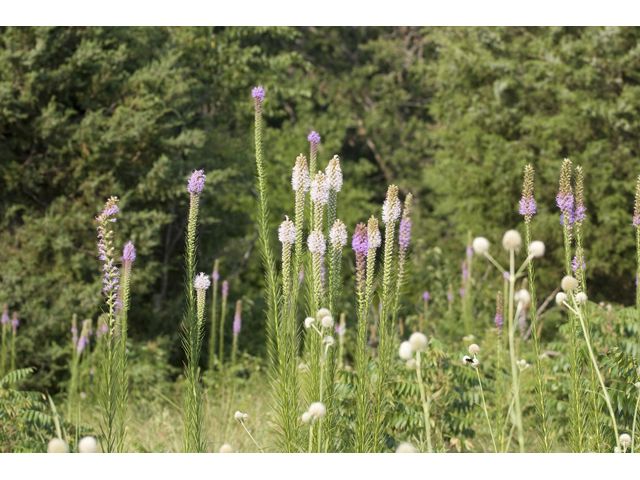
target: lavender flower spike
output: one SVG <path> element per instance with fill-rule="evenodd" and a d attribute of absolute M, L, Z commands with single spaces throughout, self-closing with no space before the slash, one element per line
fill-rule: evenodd
<path fill-rule="evenodd" d="M 312 131 L 307 137 L 309 142 L 316 143 L 316 144 L 320 142 L 321 138 L 321 137 L 318 132 L 314 131 Z"/>
<path fill-rule="evenodd" d="M 229 288 L 229 284 L 227 280 L 224 280 L 222 283 L 222 294 L 223 298 L 226 298 L 228 296 Z"/>
<path fill-rule="evenodd" d="M 234 335 L 238 335 L 240 333 L 241 329 L 241 317 L 242 303 L 240 299 L 236 304 L 236 309 L 234 317 L 233 326 L 233 333 Z"/>
<path fill-rule="evenodd" d="M 136 257 L 136 254 L 134 244 L 130 241 L 125 244 L 123 251 L 123 255 L 122 259 L 127 262 L 131 262 L 135 261 Z"/>
<path fill-rule="evenodd" d="M 404 250 L 408 248 L 410 240 L 410 235 L 412 223 L 410 217 L 403 217 L 400 223 L 399 234 L 399 244 L 400 248 Z"/>
<path fill-rule="evenodd" d="M 534 187 L 533 182 L 535 173 L 533 168 L 530 164 L 525 166 L 524 173 L 524 180 L 522 193 L 522 197 L 519 204 L 519 213 L 524 216 L 527 223 L 531 222 L 531 218 L 536 212 L 536 202 L 533 196 Z"/>
<path fill-rule="evenodd" d="M 425 291 L 423 294 L 423 300 L 427 302 L 430 300 L 430 293 L 429 291 Z"/>
<path fill-rule="evenodd" d="M 4 307 L 1 322 L 3 324 L 5 324 L 9 322 L 8 309 L 8 307 L 6 303 L 5 302 Z"/>
<path fill-rule="evenodd" d="M 13 330 L 14 334 L 19 324 L 19 321 L 17 316 L 17 312 L 14 312 L 13 315 L 11 323 Z"/>
<path fill-rule="evenodd" d="M 260 85 L 261 86 L 254 87 L 252 90 L 251 94 L 253 98 L 263 100 L 265 96 L 265 92 L 262 86 Z"/>
<path fill-rule="evenodd" d="M 203 169 L 201 170 L 195 170 L 191 175 L 188 184 L 188 192 L 192 195 L 200 195 L 203 189 L 205 182 L 206 176 Z"/>
<path fill-rule="evenodd" d="M 640 227 L 640 175 L 637 182 L 634 206 L 634 213 L 633 220 L 631 225 L 637 228 Z"/>

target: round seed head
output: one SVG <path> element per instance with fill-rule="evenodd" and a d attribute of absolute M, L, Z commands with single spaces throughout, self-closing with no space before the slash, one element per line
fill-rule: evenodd
<path fill-rule="evenodd" d="M 234 415 L 234 418 L 239 421 L 243 419 L 243 413 L 239 411 L 236 411 Z"/>
<path fill-rule="evenodd" d="M 520 247 L 522 243 L 522 239 L 520 234 L 515 230 L 510 230 L 505 233 L 502 241 L 503 247 L 507 250 L 516 250 Z"/>
<path fill-rule="evenodd" d="M 562 279 L 561 284 L 561 286 L 564 292 L 575 290 L 578 286 L 578 282 L 574 277 L 570 276 L 566 276 Z"/>
<path fill-rule="evenodd" d="M 409 341 L 405 341 L 401 343 L 399 350 L 399 355 L 401 359 L 406 360 L 412 359 L 413 355 L 413 348 L 410 342 Z"/>
<path fill-rule="evenodd" d="M 310 328 L 315 323 L 316 319 L 312 317 L 307 317 L 305 320 L 305 326 L 307 329 Z"/>
<path fill-rule="evenodd" d="M 415 332 L 410 336 L 409 341 L 413 350 L 419 352 L 425 350 L 427 343 L 427 337 L 423 334 L 419 332 Z"/>
<path fill-rule="evenodd" d="M 631 439 L 630 435 L 626 434 L 621 434 L 619 437 L 619 441 L 622 448 L 625 449 L 629 447 L 631 443 Z"/>
<path fill-rule="evenodd" d="M 417 366 L 416 360 L 412 358 L 410 358 L 410 359 L 406 361 L 406 368 L 411 369 L 415 369 Z"/>
<path fill-rule="evenodd" d="M 332 336 L 327 336 L 323 338 L 323 343 L 328 345 L 329 346 L 333 346 L 334 344 L 334 337 Z"/>
<path fill-rule="evenodd" d="M 474 358 L 471 365 L 475 368 L 477 368 L 479 365 L 479 360 L 476 358 Z"/>
<path fill-rule="evenodd" d="M 230 444 L 226 443 L 222 445 L 219 450 L 219 453 L 233 453 L 233 450 Z"/>
<path fill-rule="evenodd" d="M 563 306 L 566 301 L 568 300 L 568 296 L 563 292 L 558 292 L 556 295 L 555 299 L 557 304 L 561 306 Z"/>
<path fill-rule="evenodd" d="M 331 315 L 330 311 L 329 310 L 325 308 L 322 308 L 317 312 L 316 317 L 318 321 L 322 321 L 322 319 L 326 317 Z"/>
<path fill-rule="evenodd" d="M 472 361 L 471 357 L 467 356 L 464 356 L 463 359 L 463 364 L 466 365 L 471 363 Z"/>
<path fill-rule="evenodd" d="M 78 449 L 79 453 L 96 453 L 98 448 L 97 442 L 95 438 L 91 436 L 88 436 L 81 439 L 78 443 Z"/>
<path fill-rule="evenodd" d="M 486 238 L 482 237 L 477 237 L 473 240 L 472 245 L 472 247 L 475 253 L 479 255 L 482 255 L 488 251 L 490 244 L 488 240 Z"/>
<path fill-rule="evenodd" d="M 529 246 L 529 253 L 535 257 L 541 257 L 544 255 L 545 251 L 545 246 L 543 242 L 541 241 L 533 241 Z"/>
<path fill-rule="evenodd" d="M 516 292 L 514 296 L 514 300 L 518 303 L 522 303 L 523 304 L 523 308 L 528 308 L 530 304 L 531 300 L 531 297 L 529 291 L 525 289 L 522 289 L 517 292 Z"/>
<path fill-rule="evenodd" d="M 578 292 L 575 297 L 576 301 L 578 304 L 582 304 L 586 303 L 588 299 L 587 295 L 583 292 Z"/>
<path fill-rule="evenodd" d="M 312 417 L 311 413 L 307 412 L 304 412 L 301 417 L 301 418 L 304 423 L 308 423 L 311 421 Z"/>
<path fill-rule="evenodd" d="M 249 418 L 249 415 L 246 413 L 243 414 L 243 419 L 246 420 Z"/>
<path fill-rule="evenodd" d="M 413 445 L 409 443 L 405 442 L 404 443 L 400 443 L 396 449 L 396 453 L 417 453 L 417 451 Z"/>
<path fill-rule="evenodd" d="M 323 403 L 317 402 L 313 402 L 310 406 L 308 411 L 314 418 L 319 419 L 324 417 L 326 413 L 326 408 Z"/>
<path fill-rule="evenodd" d="M 480 350 L 480 348 L 477 344 L 473 344 L 469 346 L 469 354 L 471 355 L 475 355 L 479 354 Z"/>
<path fill-rule="evenodd" d="M 330 315 L 322 318 L 321 323 L 321 325 L 325 328 L 332 328 L 334 325 L 334 320 Z"/>
<path fill-rule="evenodd" d="M 66 442 L 59 438 L 54 438 L 49 441 L 47 451 L 49 453 L 69 453 L 69 448 Z"/>

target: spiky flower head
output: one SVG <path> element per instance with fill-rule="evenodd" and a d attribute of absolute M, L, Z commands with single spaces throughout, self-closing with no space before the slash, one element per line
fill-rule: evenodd
<path fill-rule="evenodd" d="M 429 291 L 425 291 L 423 294 L 423 299 L 426 303 L 427 302 L 430 300 L 430 293 Z"/>
<path fill-rule="evenodd" d="M 496 298 L 496 314 L 494 320 L 494 322 L 499 332 L 503 325 L 503 305 L 502 292 L 498 291 Z"/>
<path fill-rule="evenodd" d="M 194 286 L 196 290 L 207 290 L 211 284 L 211 282 L 209 278 L 205 273 L 202 272 L 198 274 L 194 280 Z"/>
<path fill-rule="evenodd" d="M 563 306 L 565 302 L 569 301 L 568 300 L 568 297 L 566 293 L 562 292 L 558 292 L 555 297 L 555 299 L 556 303 L 560 306 Z"/>
<path fill-rule="evenodd" d="M 355 252 L 358 253 L 366 254 L 368 250 L 368 243 L 367 226 L 361 222 L 356 227 L 355 232 L 352 238 L 352 247 Z"/>
<path fill-rule="evenodd" d="M 294 164 L 291 183 L 294 191 L 298 191 L 301 187 L 306 193 L 309 189 L 310 183 L 310 176 L 308 168 L 307 161 L 306 157 L 301 153 L 296 159 L 295 166 Z"/>
<path fill-rule="evenodd" d="M 311 253 L 317 253 L 321 255 L 324 255 L 326 251 L 326 245 L 324 237 L 321 231 L 315 230 L 308 236 L 308 248 Z"/>
<path fill-rule="evenodd" d="M 316 319 L 313 317 L 309 317 L 305 318 L 305 326 L 307 329 L 312 327 L 311 326 L 316 322 Z"/>
<path fill-rule="evenodd" d="M 47 449 L 47 453 L 69 453 L 69 448 L 66 442 L 59 438 L 54 438 L 49 441 Z"/>
<path fill-rule="evenodd" d="M 188 192 L 192 195 L 200 195 L 203 189 L 205 183 L 206 177 L 204 173 L 204 169 L 200 170 L 196 170 L 192 173 L 188 182 Z"/>
<path fill-rule="evenodd" d="M 223 298 L 226 298 L 228 296 L 229 288 L 229 284 L 227 280 L 224 280 L 222 283 L 222 294 Z"/>
<path fill-rule="evenodd" d="M 584 174 L 582 166 L 578 165 L 576 168 L 576 178 L 575 201 L 575 207 L 572 218 L 572 223 L 576 222 L 575 223 L 580 226 L 586 217 L 586 208 L 584 205 Z"/>
<path fill-rule="evenodd" d="M 281 243 L 291 245 L 295 243 L 296 237 L 296 228 L 294 223 L 290 220 L 288 216 L 285 216 L 286 220 L 282 222 L 278 230 L 278 238 Z"/>
<path fill-rule="evenodd" d="M 479 354 L 480 350 L 480 348 L 477 344 L 473 344 L 471 345 L 470 345 L 468 350 L 470 355 L 475 355 Z"/>
<path fill-rule="evenodd" d="M 222 445 L 219 450 L 219 453 L 233 453 L 233 449 L 230 444 L 226 443 Z"/>
<path fill-rule="evenodd" d="M 619 437 L 619 441 L 622 448 L 625 449 L 629 447 L 631 443 L 631 436 L 625 433 L 626 434 L 621 434 Z"/>
<path fill-rule="evenodd" d="M 534 257 L 539 257 L 537 258 L 544 256 L 545 250 L 545 244 L 541 241 L 534 241 L 530 243 L 529 248 L 529 253 Z"/>
<path fill-rule="evenodd" d="M 323 172 L 319 171 L 314 177 L 313 181 L 311 183 L 311 188 L 310 192 L 311 198 L 314 204 L 318 204 L 323 205 L 327 204 L 329 197 L 329 184 L 327 181 L 326 175 Z"/>
<path fill-rule="evenodd" d="M 318 419 L 323 418 L 326 414 L 326 408 L 324 404 L 320 402 L 315 402 L 310 405 L 308 411 L 314 418 Z"/>
<path fill-rule="evenodd" d="M 261 101 L 263 100 L 265 96 L 265 92 L 262 86 L 260 85 L 261 86 L 254 87 L 252 90 L 251 94 L 254 99 L 258 99 Z"/>
<path fill-rule="evenodd" d="M 531 297 L 529 291 L 525 289 L 521 289 L 515 293 L 514 298 L 517 304 L 523 303 L 522 304 L 522 308 L 526 309 L 527 308 L 528 308 L 531 302 Z"/>
<path fill-rule="evenodd" d="M 578 286 L 578 282 L 574 277 L 570 276 L 566 276 L 562 279 L 561 284 L 563 291 L 571 291 L 575 290 Z"/>
<path fill-rule="evenodd" d="M 5 303 L 3 307 L 3 312 L 2 316 L 1 321 L 2 324 L 6 324 L 9 322 L 8 307 L 6 303 Z"/>
<path fill-rule="evenodd" d="M 98 247 L 99 259 L 103 262 L 103 268 L 104 276 L 102 282 L 104 285 L 103 290 L 107 295 L 108 302 L 115 302 L 120 276 L 118 269 L 114 264 L 113 231 L 108 228 L 108 223 L 117 221 L 113 216 L 120 211 L 117 206 L 118 198 L 112 195 L 106 202 L 102 212 L 97 218 L 99 225 L 97 228 L 99 241 L 97 245 Z"/>
<path fill-rule="evenodd" d="M 309 142 L 316 143 L 316 144 L 320 142 L 321 138 L 321 137 L 318 132 L 314 131 L 312 131 L 308 136 L 307 138 Z"/>
<path fill-rule="evenodd" d="M 578 256 L 578 252 L 576 252 L 573 259 L 571 263 L 573 273 L 580 269 L 583 271 L 586 270 L 586 263 L 583 257 L 581 258 L 581 262 Z"/>
<path fill-rule="evenodd" d="M 404 443 L 400 443 L 396 449 L 396 453 L 417 453 L 417 451 L 415 447 L 411 444 L 406 442 L 402 442 Z"/>
<path fill-rule="evenodd" d="M 131 262 L 135 261 L 136 257 L 135 247 L 133 243 L 130 241 L 124 245 L 122 260 L 126 262 Z"/>
<path fill-rule="evenodd" d="M 420 352 L 426 349 L 428 341 L 426 336 L 419 332 L 415 332 L 409 337 L 409 342 L 414 351 Z"/>
<path fill-rule="evenodd" d="M 520 234 L 515 230 L 510 230 L 505 233 L 502 241 L 503 247 L 507 250 L 518 250 L 522 243 L 522 239 Z"/>
<path fill-rule="evenodd" d="M 523 184 L 522 197 L 519 204 L 519 213 L 524 216 L 527 223 L 531 222 L 531 218 L 536 212 L 536 202 L 533 195 L 534 187 L 534 169 L 530 164 L 525 166 L 524 171 L 524 180 Z"/>
<path fill-rule="evenodd" d="M 472 247 L 475 253 L 479 255 L 482 255 L 488 251 L 490 244 L 490 243 L 486 238 L 482 237 L 477 237 L 473 240 L 472 245 Z"/>
<path fill-rule="evenodd" d="M 347 243 L 348 239 L 347 231 L 346 227 L 342 221 L 336 220 L 333 225 L 330 231 L 329 236 L 330 241 L 332 245 L 336 248 L 340 248 L 344 247 Z"/>
<path fill-rule="evenodd" d="M 373 216 L 369 219 L 367 228 L 368 242 L 368 248 L 379 248 L 381 244 L 381 236 L 378 224 L 378 220 Z"/>
<path fill-rule="evenodd" d="M 238 421 L 244 420 L 243 419 L 243 412 L 239 411 L 236 411 L 234 414 L 234 419 Z"/>
<path fill-rule="evenodd" d="M 568 159 L 564 159 L 561 169 L 560 175 L 559 192 L 556 198 L 557 204 L 561 211 L 560 220 L 562 225 L 564 225 L 565 219 L 568 221 L 567 225 L 573 225 L 574 198 L 571 183 L 572 162 Z"/>
<path fill-rule="evenodd" d="M 637 181 L 635 198 L 634 207 L 634 214 L 632 224 L 636 228 L 640 227 L 640 175 Z"/>
<path fill-rule="evenodd" d="M 388 188 L 387 195 L 382 208 L 382 219 L 384 224 L 386 225 L 397 222 L 401 214 L 401 204 L 398 198 L 398 187 L 394 185 L 390 185 Z"/>
<path fill-rule="evenodd" d="M 330 328 L 334 326 L 334 318 L 329 315 L 322 318 L 321 323 L 322 327 L 326 328 Z"/>
<path fill-rule="evenodd" d="M 337 192 L 341 191 L 342 186 L 343 182 L 343 176 L 338 155 L 334 155 L 334 157 L 330 160 L 328 165 L 326 169 L 326 176 L 330 189 Z"/>
<path fill-rule="evenodd" d="M 79 453 L 96 453 L 98 446 L 95 437 L 90 436 L 86 436 L 81 439 L 78 443 L 78 449 Z"/>
<path fill-rule="evenodd" d="M 578 292 L 575 297 L 576 302 L 579 304 L 585 304 L 588 300 L 586 293 L 582 292 Z"/>
<path fill-rule="evenodd" d="M 325 344 L 328 346 L 333 346 L 334 344 L 334 337 L 332 336 L 325 336 L 323 340 L 323 344 Z"/>
<path fill-rule="evenodd" d="M 408 341 L 403 341 L 400 346 L 399 349 L 399 354 L 400 358 L 404 360 L 408 360 L 412 358 L 413 356 L 413 348 L 410 342 Z"/>

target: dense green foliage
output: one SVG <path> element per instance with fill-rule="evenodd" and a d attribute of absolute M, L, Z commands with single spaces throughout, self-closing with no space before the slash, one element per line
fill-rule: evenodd
<path fill-rule="evenodd" d="M 202 223 L 197 271 L 211 272 L 215 258 L 221 260 L 221 278 L 231 281 L 230 310 L 238 298 L 244 298 L 241 348 L 261 356 L 265 349 L 264 276 L 257 248 L 251 87 L 261 83 L 268 93 L 263 106 L 265 156 L 270 194 L 272 237 L 285 212 L 294 211 L 289 179 L 296 155 L 308 151 L 307 132 L 320 131 L 319 161 L 322 168 L 334 154 L 340 155 L 345 181 L 338 214 L 352 232 L 356 223 L 377 212 L 390 181 L 414 195 L 412 263 L 404 309 L 407 314 L 426 288 L 443 307 L 449 283 L 457 293 L 468 230 L 497 242 L 507 227 L 522 228 L 517 209 L 524 163 L 533 163 L 538 211 L 531 235 L 546 242 L 548 253 L 537 268 L 540 301 L 554 289 L 562 274 L 562 235 L 555 204 L 560 163 L 565 155 L 585 167 L 586 199 L 585 247 L 591 299 L 615 300 L 628 305 L 634 300 L 634 234 L 631 227 L 632 194 L 638 169 L 640 116 L 640 29 L 629 28 L 3 28 L 0 35 L 0 301 L 20 314 L 17 367 L 34 366 L 37 372 L 25 383 L 52 390 L 67 379 L 71 314 L 96 319 L 103 307 L 94 220 L 108 196 L 119 196 L 121 213 L 115 226 L 118 242 L 134 241 L 139 256 L 133 269 L 129 335 L 136 345 L 168 335 L 171 365 L 181 366 L 179 327 L 184 303 L 181 275 L 188 207 L 187 177 L 194 168 L 204 168 L 208 178 L 201 200 Z M 489 325 L 495 290 L 484 284 L 476 300 L 476 315 Z M 354 315 L 352 283 L 347 281 L 340 309 Z M 349 253 L 344 275 L 352 276 L 353 260 Z M 441 327 L 456 332 L 456 324 Z"/>

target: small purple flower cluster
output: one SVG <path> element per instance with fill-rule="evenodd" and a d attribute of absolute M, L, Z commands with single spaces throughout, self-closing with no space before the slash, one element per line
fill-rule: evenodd
<path fill-rule="evenodd" d="M 251 94 L 254 99 L 258 99 L 261 101 L 263 100 L 265 96 L 265 92 L 262 86 L 258 86 L 253 88 Z"/>
<path fill-rule="evenodd" d="M 223 298 L 227 298 L 229 290 L 229 284 L 227 280 L 226 280 L 222 282 L 222 294 Z"/>
<path fill-rule="evenodd" d="M 466 295 L 466 289 L 462 288 L 461 288 L 459 292 L 460 296 L 463 297 Z"/>
<path fill-rule="evenodd" d="M 236 309 L 234 317 L 233 326 L 233 333 L 234 335 L 238 335 L 240 333 L 241 329 L 241 313 L 242 305 L 241 301 L 238 301 L 236 305 Z"/>
<path fill-rule="evenodd" d="M 218 270 L 214 268 L 213 272 L 212 273 L 212 280 L 215 282 L 219 281 L 220 277 Z"/>
<path fill-rule="evenodd" d="M 423 299 L 426 303 L 427 302 L 430 300 L 430 293 L 429 291 L 425 291 L 423 294 Z"/>
<path fill-rule="evenodd" d="M 577 271 L 580 266 L 583 272 L 586 270 L 586 264 L 584 258 L 580 259 L 583 261 L 579 261 L 577 251 L 571 263 L 573 272 Z"/>
<path fill-rule="evenodd" d="M 412 223 L 410 217 L 403 217 L 400 222 L 399 235 L 399 243 L 400 249 L 405 250 L 408 248 L 410 240 L 410 235 Z"/>
<path fill-rule="evenodd" d="M 499 334 L 503 325 L 503 307 L 502 302 L 503 300 L 501 291 L 497 293 L 496 300 L 496 314 L 494 320 L 494 322 Z"/>
<path fill-rule="evenodd" d="M 522 197 L 519 203 L 519 213 L 524 216 L 526 223 L 530 222 L 531 218 L 536 212 L 536 202 L 533 195 L 534 187 L 533 183 L 534 179 L 534 169 L 530 164 L 525 166 L 524 173 L 524 180 L 523 184 Z"/>
<path fill-rule="evenodd" d="M 453 300 L 453 292 L 449 291 L 447 294 L 447 300 L 450 304 Z"/>
<path fill-rule="evenodd" d="M 1 323 L 3 324 L 7 324 L 9 321 L 8 308 L 7 304 L 4 304 L 3 315 L 2 313 Z"/>
<path fill-rule="evenodd" d="M 104 285 L 103 290 L 107 295 L 108 302 L 115 301 L 116 293 L 118 289 L 119 275 L 118 268 L 114 265 L 112 241 L 113 231 L 107 228 L 108 222 L 115 222 L 116 218 L 110 218 L 120 211 L 116 204 L 118 197 L 111 197 L 106 203 L 102 213 L 96 218 L 99 222 L 98 231 L 98 244 L 99 259 L 104 262 L 103 266 L 104 276 L 102 282 Z"/>
<path fill-rule="evenodd" d="M 18 325 L 19 325 L 19 321 L 17 316 L 17 312 L 14 312 L 13 315 L 11 323 L 13 332 L 15 335 Z"/>
<path fill-rule="evenodd" d="M 203 189 L 205 183 L 206 177 L 204 173 L 204 169 L 200 170 L 196 170 L 192 173 L 188 182 L 188 192 L 192 195 L 200 195 Z"/>
<path fill-rule="evenodd" d="M 318 132 L 314 131 L 312 131 L 307 137 L 309 142 L 314 143 L 319 143 L 321 139 L 321 137 Z"/>
<path fill-rule="evenodd" d="M 352 246 L 353 250 L 357 253 L 361 253 L 366 255 L 368 251 L 368 241 L 367 228 L 364 223 L 361 223 L 356 226 L 355 232 L 352 238 Z"/>
<path fill-rule="evenodd" d="M 470 259 L 473 257 L 474 253 L 473 248 L 471 244 L 468 244 L 466 250 L 466 254 L 469 259 Z"/>
<path fill-rule="evenodd" d="M 469 269 L 468 271 L 466 262 L 463 262 L 461 266 L 462 270 L 462 276 L 464 280 L 468 279 L 469 275 Z"/>

